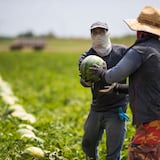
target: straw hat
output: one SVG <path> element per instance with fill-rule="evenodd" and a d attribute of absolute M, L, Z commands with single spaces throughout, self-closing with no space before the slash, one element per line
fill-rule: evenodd
<path fill-rule="evenodd" d="M 155 8 L 151 6 L 148 6 L 144 7 L 142 11 L 140 13 L 137 19 L 127 19 L 123 21 L 128 25 L 131 30 L 138 31 L 145 31 L 153 34 L 158 35 L 160 36 L 160 9 Z"/>

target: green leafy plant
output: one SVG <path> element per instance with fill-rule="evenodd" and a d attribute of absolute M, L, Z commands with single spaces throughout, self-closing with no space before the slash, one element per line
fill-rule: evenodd
<path fill-rule="evenodd" d="M 91 99 L 90 90 L 82 87 L 79 82 L 79 75 L 77 65 L 80 54 L 68 53 L 55 53 L 51 54 L 50 52 L 23 52 L 25 51 L 17 52 L 11 52 L 9 51 L 4 53 L 0 52 L 0 74 L 3 79 L 10 84 L 10 86 L 15 96 L 18 97 L 18 103 L 22 105 L 27 112 L 33 114 L 36 118 L 36 122 L 32 124 L 26 121 L 21 120 L 12 116 L 9 111 L 7 106 L 0 96 L 0 117 L 1 121 L 0 126 L 0 135 L 1 139 L 0 144 L 0 159 L 13 160 L 24 160 L 23 153 L 26 147 L 33 146 L 41 148 L 45 153 L 44 160 L 71 160 L 69 159 L 76 160 L 84 159 L 84 154 L 81 148 L 81 141 L 83 134 L 83 125 L 89 110 L 90 102 Z M 33 126 L 37 132 L 35 132 L 36 136 L 44 140 L 43 143 L 34 139 L 22 139 L 20 135 L 17 131 L 18 127 L 22 122 Z M 127 154 L 127 150 L 129 142 L 134 132 L 134 128 L 131 125 L 131 121 L 128 122 L 128 130 L 122 153 L 122 158 L 126 160 Z M 105 156 L 105 138 L 103 137 L 100 147 L 100 153 L 102 160 Z M 131 116 L 130 109 L 127 113 Z"/>

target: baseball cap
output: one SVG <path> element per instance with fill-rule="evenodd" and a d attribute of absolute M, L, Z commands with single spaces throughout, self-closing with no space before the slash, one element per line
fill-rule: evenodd
<path fill-rule="evenodd" d="M 108 26 L 107 23 L 103 23 L 103 22 L 98 21 L 94 23 L 93 23 L 90 28 L 91 30 L 95 28 L 103 28 L 107 30 L 108 30 Z"/>

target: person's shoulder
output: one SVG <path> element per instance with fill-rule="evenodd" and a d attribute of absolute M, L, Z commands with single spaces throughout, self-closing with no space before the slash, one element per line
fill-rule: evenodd
<path fill-rule="evenodd" d="M 116 49 L 127 49 L 127 46 L 123 44 L 112 44 L 112 47 Z"/>
<path fill-rule="evenodd" d="M 127 48 L 125 45 L 121 44 L 112 44 L 112 54 L 116 55 L 117 57 L 118 55 L 121 56 L 125 55 Z"/>
<path fill-rule="evenodd" d="M 122 44 L 112 44 L 112 48 L 113 52 L 119 53 L 123 53 L 127 50 L 127 46 L 126 46 Z"/>
<path fill-rule="evenodd" d="M 81 52 L 80 59 L 84 58 L 83 59 L 88 56 L 91 55 L 95 54 L 95 52 L 93 48 L 91 48 L 86 51 L 82 53 Z"/>
<path fill-rule="evenodd" d="M 82 54 L 91 55 L 97 54 L 96 53 L 96 51 L 92 48 L 89 49 Z"/>

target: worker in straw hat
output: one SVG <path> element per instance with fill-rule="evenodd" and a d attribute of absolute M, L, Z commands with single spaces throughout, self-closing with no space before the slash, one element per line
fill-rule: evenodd
<path fill-rule="evenodd" d="M 128 19 L 123 21 L 128 25 L 130 29 L 136 31 L 137 35 L 137 39 L 133 45 L 128 49 L 125 55 L 117 65 L 107 70 L 102 69 L 96 65 L 90 68 L 90 72 L 98 77 L 105 80 L 106 82 L 111 83 L 117 82 L 126 77 L 129 77 L 129 95 L 131 108 L 133 116 L 133 123 L 136 127 L 136 132 L 129 146 L 129 151 L 128 160 L 160 160 L 160 97 L 160 73 L 159 75 L 160 67 L 160 43 L 159 39 L 160 33 L 160 9 L 150 6 L 145 6 L 140 13 L 137 19 Z"/>

